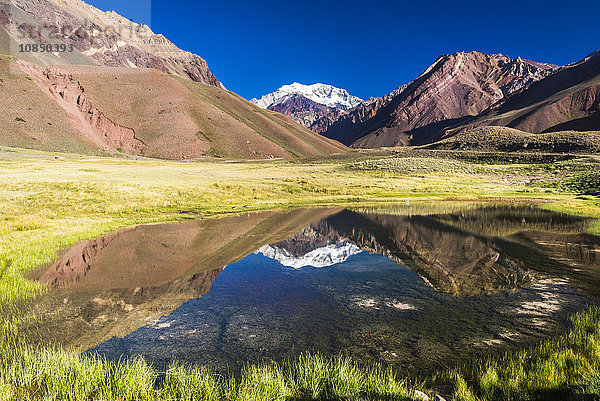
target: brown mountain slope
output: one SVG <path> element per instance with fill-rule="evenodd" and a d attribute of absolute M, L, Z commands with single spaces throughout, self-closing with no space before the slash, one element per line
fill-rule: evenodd
<path fill-rule="evenodd" d="M 10 83 L 10 88 L 2 82 L 0 88 L 12 102 L 3 102 L 3 107 L 10 111 L 1 122 L 7 128 L 0 133 L 0 144 L 49 150 L 98 152 L 105 153 L 123 152 L 144 156 L 174 159 L 186 159 L 204 157 L 220 157 L 238 159 L 315 156 L 344 151 L 345 146 L 316 134 L 278 113 L 260 109 L 236 95 L 221 88 L 171 76 L 154 69 L 136 69 L 90 66 L 55 66 L 44 70 L 32 64 L 5 57 L 0 59 L 5 67 L 0 79 Z M 55 110 L 60 117 L 51 121 L 44 118 L 48 110 Z M 25 109 L 16 104 L 34 103 Z M 47 121 L 53 125 L 39 126 Z M 26 121 L 15 121 L 19 117 Z"/>
<path fill-rule="evenodd" d="M 135 23 L 113 12 L 104 12 L 79 0 L 12 0 L 0 4 L 0 53 L 7 54 L 27 60 L 43 66 L 62 64 L 95 65 L 153 68 L 169 73 L 218 87 L 223 87 L 210 71 L 205 60 L 198 56 L 180 49 L 162 35 L 153 33 L 148 26 Z M 19 45 L 32 43 L 57 44 L 73 45 L 73 51 L 57 52 L 19 52 Z"/>
<path fill-rule="evenodd" d="M 540 65 L 517 58 L 513 60 L 503 55 L 489 55 L 477 52 L 463 53 L 442 56 L 413 82 L 390 99 L 361 106 L 347 113 L 329 127 L 323 134 L 354 147 L 370 147 L 421 144 L 433 141 L 439 137 L 445 128 L 456 124 L 478 114 L 500 100 L 551 74 L 552 66 Z"/>
<path fill-rule="evenodd" d="M 566 66 L 547 78 L 531 85 L 528 89 L 509 98 L 504 102 L 493 107 L 466 125 L 463 129 L 478 126 L 501 125 L 533 133 L 573 130 L 582 131 L 600 131 L 600 54 L 596 52 L 580 62 Z"/>
<path fill-rule="evenodd" d="M 0 144 L 6 146 L 29 148 L 51 151 L 83 153 L 91 154 L 102 153 L 102 149 L 78 130 L 69 124 L 67 112 L 42 91 L 30 77 L 18 67 L 15 59 L 0 56 L 0 110 Z"/>

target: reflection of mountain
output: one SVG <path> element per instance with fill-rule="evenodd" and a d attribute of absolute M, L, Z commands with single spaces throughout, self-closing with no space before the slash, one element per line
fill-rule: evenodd
<path fill-rule="evenodd" d="M 372 218 L 368 216 L 362 216 L 366 221 L 364 227 L 370 227 L 370 231 L 358 231 L 354 237 L 364 248 L 383 254 L 412 269 L 437 290 L 455 295 L 469 295 L 525 286 L 531 282 L 532 276 L 524 270 L 512 256 L 500 253 L 490 240 L 468 232 L 462 232 L 438 222 L 435 218 L 422 216 L 404 217 L 383 215 Z"/>
<path fill-rule="evenodd" d="M 276 242 L 288 237 L 302 228 L 335 212 L 340 209 L 318 209 L 314 210 L 297 210 L 286 213 L 264 212 L 231 217 L 170 224 L 142 226 L 123 230 L 102 238 L 80 243 L 69 250 L 42 274 L 42 280 L 59 289 L 42 299 L 36 306 L 37 313 L 43 315 L 45 322 L 41 328 L 45 337 L 82 349 L 87 349 L 114 336 L 122 336 L 171 312 L 188 300 L 205 294 L 224 267 L 239 260 L 266 243 Z"/>
<path fill-rule="evenodd" d="M 580 233 L 584 226 L 584 219 L 546 211 L 530 206 L 504 206 L 483 208 L 441 215 L 421 216 L 408 216 L 351 212 L 347 210 L 332 216 L 282 242 L 273 245 L 281 255 L 306 255 L 311 251 L 321 249 L 326 244 L 334 244 L 342 240 L 353 243 L 362 250 L 382 254 L 412 269 L 437 290 L 456 295 L 473 295 L 529 285 L 539 277 L 556 274 L 563 277 L 581 264 L 576 259 L 596 257 L 594 251 L 600 242 L 597 237 L 587 236 L 587 242 L 569 242 L 567 254 L 576 256 L 556 259 L 546 245 L 532 241 L 518 240 L 518 233 L 534 233 L 539 236 L 556 237 L 559 232 Z"/>
<path fill-rule="evenodd" d="M 225 266 L 240 260 L 256 250 L 289 266 L 327 266 L 344 261 L 351 255 L 361 251 L 382 254 L 414 271 L 436 290 L 455 295 L 472 295 L 528 286 L 541 278 L 565 278 L 588 295 L 599 296 L 600 238 L 582 234 L 587 220 L 525 206 L 505 206 L 474 208 L 470 204 L 459 210 L 442 205 L 441 214 L 415 215 L 394 214 L 390 207 L 383 213 L 332 209 L 298 210 L 285 213 L 267 212 L 173 224 L 142 226 L 76 245 L 41 275 L 43 281 L 58 288 L 36 304 L 35 312 L 44 316 L 44 324 L 39 327 L 45 336 L 76 348 L 87 349 L 115 336 L 121 337 L 170 313 L 188 300 L 206 294 Z"/>

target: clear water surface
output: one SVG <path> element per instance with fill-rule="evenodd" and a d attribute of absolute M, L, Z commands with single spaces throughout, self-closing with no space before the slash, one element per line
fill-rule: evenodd
<path fill-rule="evenodd" d="M 570 315 L 594 303 L 600 290 L 600 238 L 586 234 L 587 219 L 546 211 L 532 205 L 445 204 L 441 206 L 423 205 L 400 205 L 375 208 L 301 210 L 284 213 L 256 213 L 222 219 L 143 227 L 121 232 L 99 242 L 82 269 L 73 268 L 79 253 L 68 255 L 47 270 L 42 278 L 58 287 L 51 310 L 60 309 L 61 322 L 67 321 L 74 338 L 63 340 L 113 360 L 140 355 L 160 366 L 176 360 L 205 365 L 220 372 L 237 371 L 245 364 L 271 360 L 282 361 L 308 351 L 330 355 L 345 354 L 362 361 L 388 363 L 415 374 L 450 366 L 477 356 L 522 347 L 565 329 Z M 65 259 L 71 257 L 70 270 L 65 267 Z"/>

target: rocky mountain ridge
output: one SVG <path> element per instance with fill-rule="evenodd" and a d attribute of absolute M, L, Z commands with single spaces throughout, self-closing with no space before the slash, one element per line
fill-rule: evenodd
<path fill-rule="evenodd" d="M 441 56 L 416 79 L 407 86 L 385 98 L 361 105 L 341 115 L 330 124 L 320 124 L 317 130 L 327 137 L 334 138 L 354 147 L 369 147 L 423 144 L 438 139 L 445 128 L 477 115 L 497 103 L 549 76 L 555 71 L 555 66 L 524 60 L 520 58 L 512 59 L 501 54 L 490 55 L 478 52 L 461 52 Z"/>
<path fill-rule="evenodd" d="M 86 95 L 84 87 L 67 72 L 58 68 L 53 67 L 43 70 L 33 64 L 22 61 L 18 61 L 19 67 L 34 80 L 36 84 L 66 112 L 67 118 L 71 124 L 84 134 L 87 139 L 105 151 L 116 149 L 132 154 L 141 154 L 145 145 L 140 139 L 135 137 L 135 130 L 115 123 L 101 112 Z"/>
<path fill-rule="evenodd" d="M 133 22 L 112 11 L 104 12 L 80 0 L 14 0 L 8 3 L 0 3 L 0 38 L 5 44 L 0 47 L 0 53 L 13 55 L 42 66 L 61 64 L 94 65 L 114 66 L 133 68 L 154 68 L 160 71 L 214 86 L 223 87 L 210 70 L 205 60 L 191 52 L 183 51 L 161 34 L 156 34 L 146 25 Z M 58 44 L 73 45 L 73 51 L 45 52 L 18 52 L 18 45 L 29 43 Z"/>
<path fill-rule="evenodd" d="M 295 82 L 289 85 L 285 85 L 273 92 L 265 95 L 258 99 L 252 99 L 251 102 L 262 108 L 268 109 L 270 107 L 284 102 L 295 95 L 300 95 L 316 103 L 329 107 L 343 110 L 347 110 L 363 102 L 363 100 L 355 96 L 350 95 L 345 89 L 338 88 L 328 84 L 317 83 L 310 85 L 306 85 Z"/>
<path fill-rule="evenodd" d="M 272 105 L 268 107 L 268 109 L 286 115 L 307 128 L 311 128 L 316 121 L 326 116 L 338 115 L 341 111 L 333 107 L 329 107 L 319 103 L 317 103 L 299 94 L 295 94 L 281 103 Z"/>
<path fill-rule="evenodd" d="M 504 126 L 535 134 L 565 131 L 600 131 L 600 51 L 596 51 L 578 62 L 562 67 L 546 78 L 533 83 L 524 90 L 516 93 L 502 102 L 496 104 L 468 122 L 449 131 L 447 135 L 466 131 L 475 127 L 492 126 Z"/>

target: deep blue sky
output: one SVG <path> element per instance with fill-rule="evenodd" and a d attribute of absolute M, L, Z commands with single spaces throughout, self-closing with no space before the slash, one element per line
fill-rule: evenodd
<path fill-rule="evenodd" d="M 113 10 L 138 22 L 149 22 L 154 31 L 163 34 L 180 47 L 198 54 L 206 59 L 213 73 L 231 90 L 247 98 L 258 97 L 294 80 L 305 84 L 323 82 L 347 89 L 352 94 L 364 98 L 386 94 L 401 84 L 410 82 L 432 63 L 439 54 L 476 50 L 488 53 L 501 53 L 560 65 L 579 60 L 600 47 L 600 0 L 573 1 L 554 0 L 461 1 L 436 0 L 426 1 L 400 1 L 386 0 L 352 1 L 227 0 L 195 1 L 171 0 L 87 0 L 103 10 Z"/>

